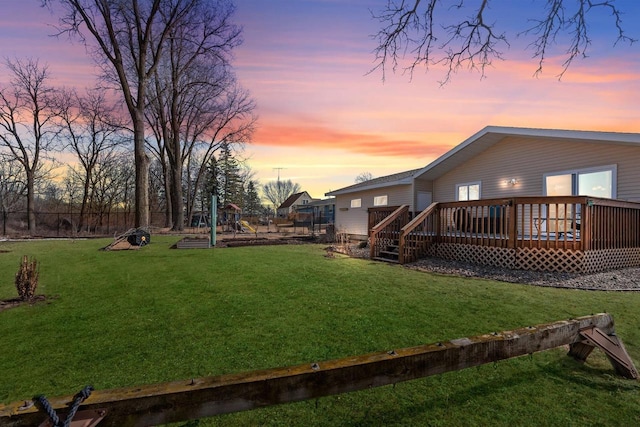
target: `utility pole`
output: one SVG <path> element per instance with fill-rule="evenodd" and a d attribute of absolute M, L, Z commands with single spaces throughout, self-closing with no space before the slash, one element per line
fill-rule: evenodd
<path fill-rule="evenodd" d="M 280 178 L 280 171 L 284 169 L 286 169 L 287 168 L 279 167 L 275 167 L 277 168 L 273 168 L 273 170 L 277 170 L 277 180 L 279 186 Z"/>
<path fill-rule="evenodd" d="M 287 168 L 279 167 L 275 167 L 277 168 L 273 168 L 273 170 L 277 170 L 277 197 L 280 198 L 281 196 L 281 192 L 280 175 L 280 171 Z M 274 202 L 274 222 L 277 215 L 277 207 Z"/>

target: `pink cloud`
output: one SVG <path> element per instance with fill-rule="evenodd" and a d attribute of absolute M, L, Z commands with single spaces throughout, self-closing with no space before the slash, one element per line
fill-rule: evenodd
<path fill-rule="evenodd" d="M 433 144 L 426 143 L 424 139 L 405 139 L 400 136 L 359 133 L 335 129 L 330 129 L 324 126 L 299 124 L 298 125 L 268 124 L 260 127 L 253 138 L 253 144 L 277 147 L 298 147 L 302 146 L 319 149 L 343 150 L 349 152 L 374 156 L 413 157 L 420 158 L 438 156 L 449 149 L 450 145 L 437 143 Z"/>

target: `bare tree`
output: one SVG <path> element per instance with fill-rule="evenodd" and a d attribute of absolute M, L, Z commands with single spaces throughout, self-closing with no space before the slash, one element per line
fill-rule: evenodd
<path fill-rule="evenodd" d="M 135 226 L 149 226 L 149 199 L 148 195 L 149 161 L 145 148 L 145 120 L 144 116 L 147 84 L 164 54 L 165 43 L 171 31 L 191 9 L 205 0 L 131 0 L 127 1 L 105 0 L 42 0 L 46 4 L 57 2 L 64 7 L 65 13 L 60 19 L 60 34 L 67 33 L 77 36 L 85 45 L 93 48 L 94 59 L 104 67 L 106 77 L 115 80 L 121 92 L 132 122 L 134 138 L 135 182 Z"/>
<path fill-rule="evenodd" d="M 256 119 L 254 114 L 255 103 L 247 92 L 235 84 L 228 86 L 215 97 L 205 100 L 199 109 L 200 113 L 190 117 L 187 123 L 184 139 L 186 146 L 185 152 L 186 158 L 185 166 L 190 175 L 187 184 L 186 211 L 189 218 L 195 206 L 197 194 L 202 185 L 207 173 L 207 166 L 223 144 L 232 145 L 238 147 L 250 140 L 254 131 Z"/>
<path fill-rule="evenodd" d="M 355 183 L 360 183 L 368 181 L 374 178 L 373 174 L 369 172 L 363 172 L 359 174 L 358 174 L 355 179 Z"/>
<path fill-rule="evenodd" d="M 272 203 L 276 209 L 290 196 L 299 192 L 301 188 L 299 183 L 294 183 L 290 180 L 279 180 L 275 181 L 270 181 L 262 187 L 264 197 Z"/>
<path fill-rule="evenodd" d="M 240 44 L 241 29 L 230 21 L 235 9 L 230 1 L 217 0 L 200 4 L 183 17 L 179 25 L 173 27 L 166 41 L 165 56 L 154 72 L 148 95 L 151 107 L 147 114 L 147 119 L 154 130 L 157 146 L 152 149 L 163 164 L 168 185 L 172 227 L 176 231 L 184 228 L 183 171 L 185 162 L 194 148 L 212 128 L 219 126 L 211 112 L 212 107 L 236 108 L 233 104 L 224 104 L 212 102 L 219 98 L 224 98 L 229 90 L 235 89 L 236 81 L 230 70 L 231 51 Z M 220 141 L 212 141 L 215 150 Z M 249 123 L 254 119 L 247 113 Z M 226 143 L 234 142 L 227 138 Z"/>
<path fill-rule="evenodd" d="M 33 59 L 23 60 L 6 60 L 5 64 L 11 74 L 10 85 L 0 88 L 0 144 L 6 148 L 6 155 L 20 164 L 24 171 L 26 182 L 28 230 L 32 232 L 36 229 L 35 208 L 35 186 L 41 170 L 43 155 L 52 148 L 53 140 L 53 133 L 52 122 L 54 115 L 52 101 L 54 89 L 48 85 L 49 74 L 47 66 L 41 66 L 38 61 Z"/>
<path fill-rule="evenodd" d="M 103 225 L 104 220 L 115 208 L 123 208 L 126 214 L 130 211 L 132 200 L 132 195 L 135 185 L 130 161 L 128 153 L 119 152 L 100 161 L 98 170 L 92 181 L 92 189 L 91 189 L 93 208 L 96 213 L 96 219 L 95 226 L 99 226 Z"/>
<path fill-rule="evenodd" d="M 123 125 L 115 106 L 107 101 L 104 92 L 98 89 L 88 90 L 84 96 L 79 96 L 75 90 L 62 90 L 57 98 L 59 125 L 61 129 L 60 134 L 67 142 L 67 148 L 74 153 L 80 164 L 82 171 L 81 179 L 83 183 L 79 220 L 77 225 L 78 231 L 83 230 L 85 216 L 89 212 L 92 183 L 101 161 L 106 161 L 115 155 L 116 149 L 125 144 L 125 139 L 122 133 Z"/>
<path fill-rule="evenodd" d="M 387 5 L 382 11 L 372 16 L 380 21 L 382 27 L 374 37 L 378 44 L 375 50 L 376 65 L 372 71 L 381 70 L 384 81 L 386 69 L 390 67 L 394 73 L 407 52 L 412 56 L 404 70 L 412 75 L 417 66 L 444 65 L 447 70 L 442 84 L 448 82 L 454 73 L 463 68 L 479 71 L 484 78 L 486 68 L 496 60 L 504 59 L 501 49 L 509 47 L 507 35 L 490 15 L 491 0 L 471 1 L 459 0 L 454 4 L 440 0 L 387 0 Z M 566 57 L 559 78 L 565 73 L 576 57 L 585 56 L 591 41 L 589 36 L 590 18 L 601 19 L 598 10 L 609 12 L 617 33 L 615 44 L 622 42 L 632 43 L 636 41 L 626 35 L 622 25 L 622 12 L 613 0 L 547 0 L 542 3 L 541 18 L 532 17 L 531 26 L 520 31 L 519 35 L 533 36 L 534 40 L 530 45 L 534 50 L 533 57 L 538 59 L 538 68 L 534 75 L 541 73 L 549 49 L 565 36 L 569 36 L 566 51 Z"/>
<path fill-rule="evenodd" d="M 16 209 L 20 202 L 26 194 L 26 181 L 24 171 L 16 162 L 12 161 L 11 157 L 0 153 L 0 209 L 2 212 L 2 221 L 3 227 L 2 234 L 7 235 L 6 229 L 7 215 L 11 210 Z"/>

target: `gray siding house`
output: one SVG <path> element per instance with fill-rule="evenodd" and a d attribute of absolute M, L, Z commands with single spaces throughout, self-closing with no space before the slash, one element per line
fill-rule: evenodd
<path fill-rule="evenodd" d="M 356 238 L 366 239 L 370 233 L 372 212 L 404 205 L 414 214 L 422 211 L 433 202 L 451 202 L 529 196 L 586 196 L 635 202 L 640 202 L 640 133 L 627 133 L 542 129 L 488 126 L 461 143 L 425 167 L 374 179 L 330 192 L 325 194 L 336 198 L 336 230 L 345 232 Z"/>

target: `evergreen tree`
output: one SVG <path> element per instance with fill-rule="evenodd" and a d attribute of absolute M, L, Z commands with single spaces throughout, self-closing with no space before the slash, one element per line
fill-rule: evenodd
<path fill-rule="evenodd" d="M 261 201 L 258 192 L 257 188 L 258 184 L 254 181 L 250 180 L 247 185 L 247 188 L 245 194 L 244 211 L 247 215 L 251 216 L 255 216 L 259 214 L 261 209 Z"/>
<path fill-rule="evenodd" d="M 203 185 L 203 193 L 209 196 L 212 194 L 218 196 L 218 204 L 221 204 L 219 196 L 220 192 L 220 184 L 219 180 L 220 172 L 217 159 L 213 155 L 206 167 L 206 171 L 204 180 Z"/>
<path fill-rule="evenodd" d="M 222 143 L 217 162 L 218 173 L 217 177 L 219 186 L 218 189 L 218 195 L 222 205 L 226 205 L 230 203 L 233 203 L 243 208 L 243 195 L 244 191 L 240 171 L 240 166 L 238 161 L 234 156 L 230 144 L 226 143 Z"/>

